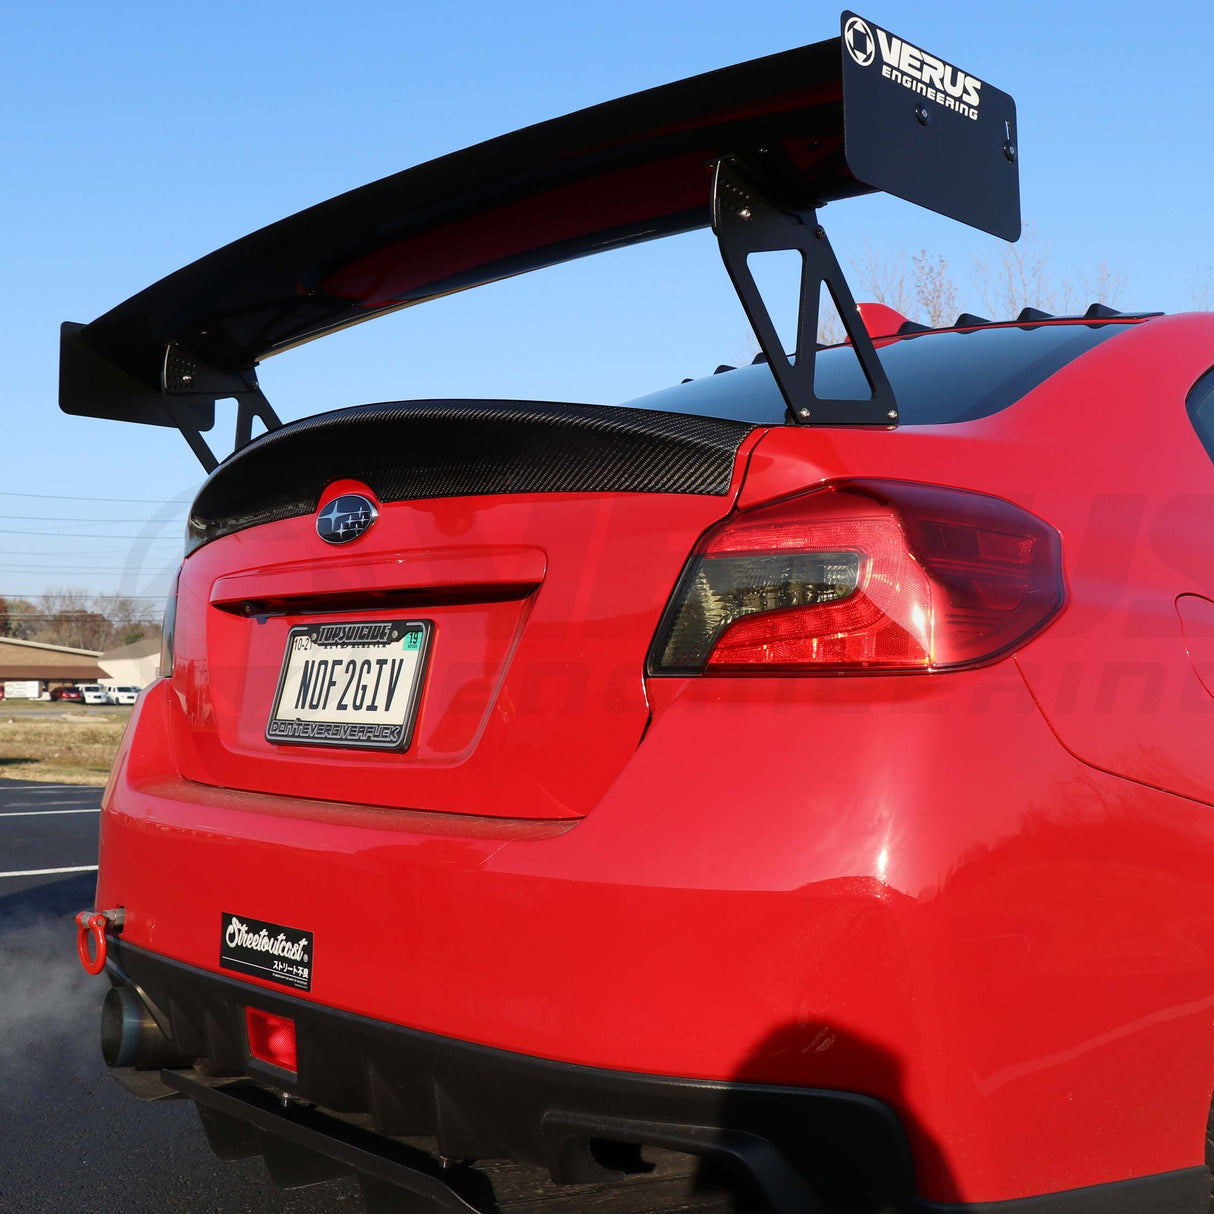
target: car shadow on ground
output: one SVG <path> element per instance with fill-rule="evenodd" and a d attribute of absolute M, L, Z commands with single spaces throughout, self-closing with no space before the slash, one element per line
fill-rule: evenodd
<path fill-rule="evenodd" d="M 809 1020 L 772 1029 L 754 1046 L 723 1096 L 721 1123 L 727 1129 L 761 1129 L 785 1159 L 799 1164 L 813 1194 L 803 1205 L 810 1209 L 816 1197 L 820 1209 L 858 1214 L 882 1214 L 921 1209 L 918 1194 L 925 1163 L 932 1173 L 935 1189 L 953 1196 L 956 1188 L 944 1153 L 931 1134 L 917 1121 L 905 1093 L 903 1060 L 889 1049 L 835 1023 Z M 765 1110 L 765 1088 L 794 1087 L 821 1098 L 784 1106 L 776 1116 Z M 734 1176 L 738 1208 L 747 1212 L 768 1209 L 749 1180 Z M 700 1172 L 704 1187 L 721 1185 L 721 1166 L 707 1162 Z"/>

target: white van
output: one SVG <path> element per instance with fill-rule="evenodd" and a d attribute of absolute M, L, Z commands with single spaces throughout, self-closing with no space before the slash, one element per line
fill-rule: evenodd
<path fill-rule="evenodd" d="M 80 689 L 84 698 L 83 703 L 90 705 L 105 705 L 109 703 L 108 691 L 101 684 L 80 684 Z"/>

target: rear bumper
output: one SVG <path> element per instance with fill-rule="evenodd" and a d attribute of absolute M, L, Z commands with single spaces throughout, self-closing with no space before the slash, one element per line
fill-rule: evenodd
<path fill-rule="evenodd" d="M 166 1084 L 196 1102 L 212 1148 L 223 1158 L 262 1154 L 279 1184 L 293 1185 L 346 1174 L 358 1175 L 373 1210 L 411 1194 L 450 1214 L 509 1208 L 484 1172 L 468 1166 L 444 1167 L 441 1160 L 516 1160 L 535 1169 L 524 1199 L 561 1207 L 561 1187 L 619 1181 L 614 1197 L 597 1198 L 594 1209 L 621 1211 L 648 1207 L 645 1177 L 605 1166 L 600 1143 L 657 1148 L 681 1153 L 702 1164 L 701 1176 L 691 1173 L 688 1194 L 711 1195 L 726 1177 L 739 1204 L 758 1201 L 777 1214 L 997 1211 L 1013 1214 L 1206 1214 L 1209 1177 L 1204 1167 L 1042 1197 L 990 1204 L 933 1204 L 917 1197 L 909 1145 L 898 1118 L 881 1101 L 840 1091 L 689 1080 L 584 1067 L 497 1050 L 363 1018 L 182 965 L 110 938 L 110 980 L 136 988 L 181 1053 L 207 1060 L 191 1070 L 163 1071 Z M 250 1057 L 243 1026 L 248 1005 L 295 1020 L 299 1066 L 294 1076 Z"/>
<path fill-rule="evenodd" d="M 154 684 L 138 706 L 102 815 L 98 907 L 124 907 L 122 941 L 254 997 L 419 1033 L 598 1073 L 687 1077 L 685 1083 L 855 1093 L 893 1112 L 909 1145 L 917 1193 L 940 1204 L 996 1202 L 1185 1170 L 1201 1164 L 1205 1121 L 1214 1084 L 1212 834 L 1208 808 L 1089 769 L 1062 750 L 1008 664 L 946 679 L 700 680 L 666 695 L 643 742 L 590 816 L 574 823 L 475 818 L 243 793 L 181 780 L 164 726 L 167 683 Z M 297 996 L 255 978 L 233 978 L 218 965 L 223 913 L 313 933 L 312 989 Z"/>

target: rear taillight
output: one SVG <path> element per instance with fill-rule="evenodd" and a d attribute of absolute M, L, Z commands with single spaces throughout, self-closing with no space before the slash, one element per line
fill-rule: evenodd
<path fill-rule="evenodd" d="M 158 670 L 158 677 L 167 678 L 172 677 L 174 660 L 176 607 L 181 568 L 175 576 L 166 602 L 162 625 L 162 639 Z"/>
<path fill-rule="evenodd" d="M 891 481 L 843 481 L 775 504 L 733 514 L 701 537 L 664 616 L 647 664 L 650 675 L 785 673 L 923 672 L 953 669 L 991 661 L 1025 642 L 1059 612 L 1065 600 L 1060 535 L 1046 523 L 1009 502 L 974 492 Z"/>

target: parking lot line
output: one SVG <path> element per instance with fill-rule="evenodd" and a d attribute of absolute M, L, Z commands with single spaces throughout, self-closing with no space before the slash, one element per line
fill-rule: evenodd
<path fill-rule="evenodd" d="M 89 788 L 81 789 L 79 793 L 68 796 L 62 795 L 68 790 L 60 788 L 55 789 L 57 796 L 27 796 L 35 790 L 31 788 L 18 788 L 17 793 L 23 800 L 28 798 L 30 804 L 47 805 L 74 805 L 78 802 L 100 797 L 102 792 L 101 788 Z M 9 789 L 3 789 L 7 793 Z"/>
<path fill-rule="evenodd" d="M 10 799 L 6 798 L 0 804 L 10 805 L 14 807 L 21 807 L 42 808 L 60 806 L 73 806 L 77 807 L 91 803 L 99 803 L 100 797 L 72 797 L 74 798 L 58 799 L 32 798 Z"/>
<path fill-rule="evenodd" d="M 98 871 L 98 865 L 86 865 L 82 866 L 76 866 L 40 869 L 0 872 L 0 879 L 7 878 L 16 878 L 42 876 Z"/>
<path fill-rule="evenodd" d="M 37 810 L 6 812 L 0 811 L 0 818 L 35 816 L 74 815 L 75 814 L 100 813 L 100 807 L 94 808 L 45 810 Z"/>

